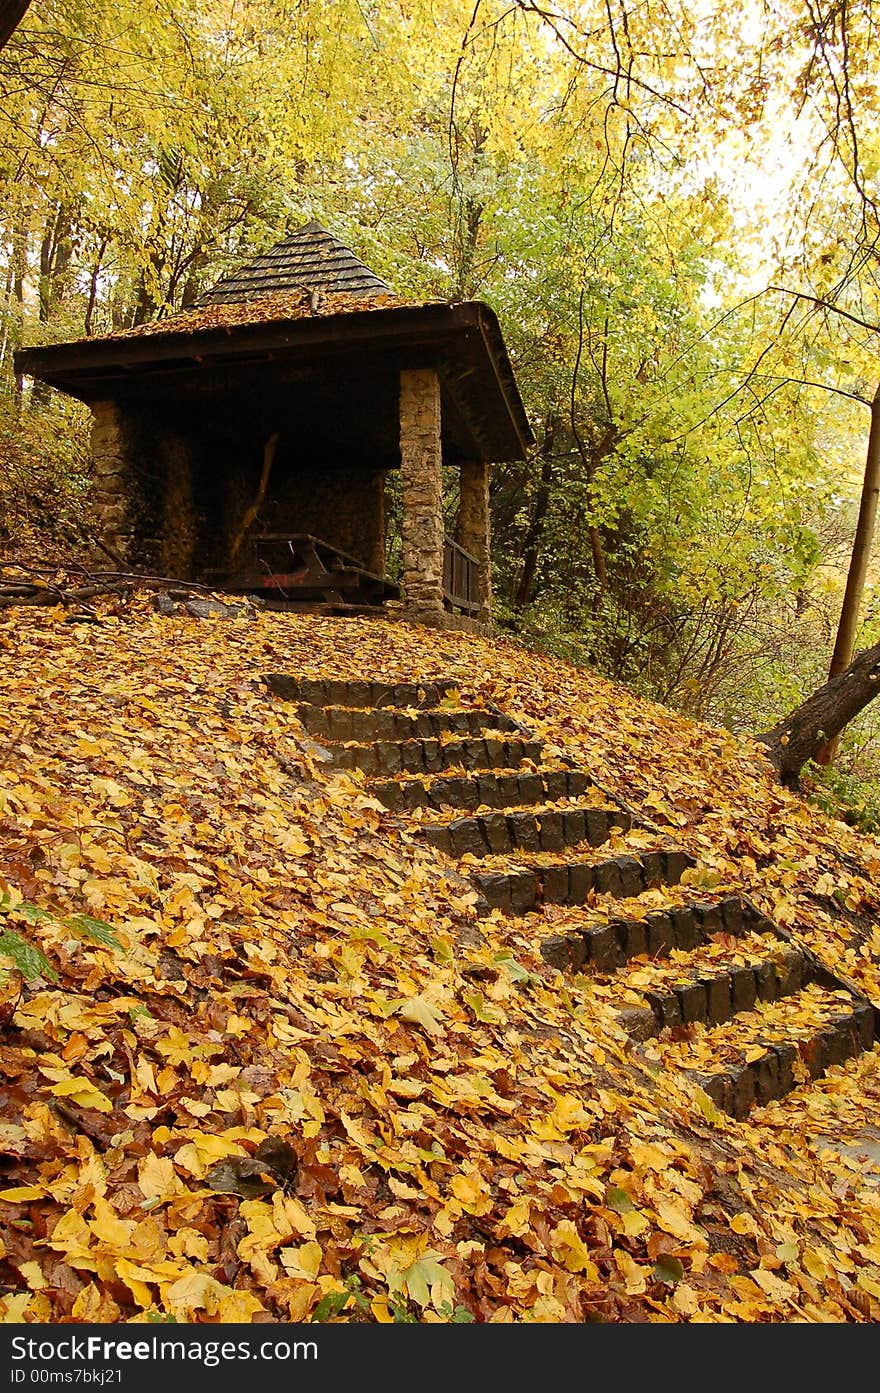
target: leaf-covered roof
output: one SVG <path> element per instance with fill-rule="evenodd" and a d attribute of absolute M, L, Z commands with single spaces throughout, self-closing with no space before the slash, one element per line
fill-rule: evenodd
<path fill-rule="evenodd" d="M 383 309 L 401 307 L 403 303 L 391 293 L 356 294 L 352 292 L 311 292 L 303 288 L 288 288 L 254 294 L 251 299 L 233 299 L 201 300 L 192 306 L 175 314 L 116 332 L 104 338 L 110 340 L 159 336 L 249 325 L 269 324 Z"/>

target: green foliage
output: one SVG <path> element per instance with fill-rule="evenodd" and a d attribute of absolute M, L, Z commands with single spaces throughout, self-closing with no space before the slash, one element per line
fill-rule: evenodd
<path fill-rule="evenodd" d="M 123 952 L 123 947 L 110 925 L 79 912 L 66 921 L 75 932 L 88 938 L 99 945 Z"/>
<path fill-rule="evenodd" d="M 75 551 L 88 533 L 87 414 L 80 404 L 59 396 L 27 407 L 0 392 L 0 549 L 5 559 L 44 560 Z"/>
<path fill-rule="evenodd" d="M 346 1277 L 343 1286 L 343 1290 L 327 1292 L 319 1301 L 309 1316 L 310 1322 L 317 1323 L 334 1321 L 348 1311 L 347 1320 L 357 1319 L 358 1313 L 363 1314 L 370 1311 L 370 1298 L 364 1290 L 360 1276 L 355 1273 Z"/>
<path fill-rule="evenodd" d="M 801 784 L 804 794 L 828 814 L 868 834 L 880 834 L 880 715 L 875 703 L 865 708 L 843 733 L 834 763 L 826 766 L 809 762 L 802 771 Z"/>
<path fill-rule="evenodd" d="M 0 955 L 10 958 L 28 982 L 41 977 L 54 982 L 59 977 L 41 950 L 15 931 L 9 929 L 0 930 Z"/>
<path fill-rule="evenodd" d="M 811 761 L 805 767 L 800 781 L 805 795 L 828 815 L 870 834 L 880 833 L 880 784 L 876 777 L 858 777 L 848 770 L 835 765 L 820 766 Z"/>

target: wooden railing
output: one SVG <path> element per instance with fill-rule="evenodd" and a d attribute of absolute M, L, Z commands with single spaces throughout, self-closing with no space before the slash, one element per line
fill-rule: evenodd
<path fill-rule="evenodd" d="M 480 607 L 479 584 L 479 564 L 476 558 L 449 537 L 444 536 L 443 592 L 444 599 L 450 607 L 471 615 L 477 613 Z"/>

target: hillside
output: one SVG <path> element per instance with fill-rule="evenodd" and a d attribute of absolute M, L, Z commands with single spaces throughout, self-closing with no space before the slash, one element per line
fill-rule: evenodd
<path fill-rule="evenodd" d="M 793 1091 L 735 1120 L 674 1063 L 675 1050 L 708 1051 L 709 1027 L 683 1022 L 647 1039 L 631 1035 L 618 1011 L 620 972 L 557 970 L 540 951 L 545 937 L 608 921 L 608 896 L 513 916 L 480 905 L 469 858 L 454 861 L 423 836 L 424 815 L 389 811 L 361 773 L 333 768 L 290 702 L 271 692 L 263 676 L 446 684 L 446 710 L 489 704 L 544 741 L 543 756 L 588 770 L 608 807 L 634 809 L 649 831 L 612 830 L 611 847 L 629 851 L 665 836 L 696 861 L 674 885 L 654 885 L 625 903 L 632 921 L 694 896 L 705 903 L 742 895 L 828 970 L 880 1003 L 879 846 L 776 786 L 758 751 L 724 731 L 693 724 L 589 673 L 506 643 L 387 622 L 245 612 L 235 619 L 158 613 L 152 595 L 101 602 L 85 623 L 60 608 L 6 610 L 0 622 L 6 681 L 0 694 L 0 945 L 5 1003 L 2 1007 L 2 1317 L 8 1321 L 219 1321 L 872 1322 L 880 1317 L 878 1050 L 868 1049 L 811 1081 L 799 1061 Z M 639 973 L 654 970 L 648 953 L 626 965 L 628 999 L 638 1009 Z M 818 1008 L 818 989 L 792 999 L 791 1016 Z M 706 952 L 739 952 L 731 934 L 716 933 Z M 757 1001 L 750 1017 L 770 1021 L 773 1008 Z"/>

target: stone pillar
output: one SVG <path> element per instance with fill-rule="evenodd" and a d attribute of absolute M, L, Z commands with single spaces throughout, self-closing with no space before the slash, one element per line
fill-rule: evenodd
<path fill-rule="evenodd" d="M 115 401 L 99 401 L 91 404 L 93 419 L 91 438 L 93 462 L 94 490 L 93 495 L 96 530 L 100 539 L 120 564 L 129 565 L 134 530 L 127 436 L 123 414 Z M 107 566 L 109 558 L 105 552 L 96 550 L 95 559 Z"/>
<path fill-rule="evenodd" d="M 441 426 L 439 380 L 434 369 L 402 370 L 400 377 L 400 441 L 403 515 L 402 521 L 403 592 L 406 610 L 419 622 L 442 623 L 443 541 Z"/>
<path fill-rule="evenodd" d="M 491 563 L 490 552 L 491 530 L 489 499 L 489 464 L 480 460 L 467 460 L 462 462 L 460 469 L 460 497 L 456 531 L 456 541 L 478 560 L 478 581 L 479 609 L 475 617 L 483 622 L 488 622 L 491 614 Z"/>

